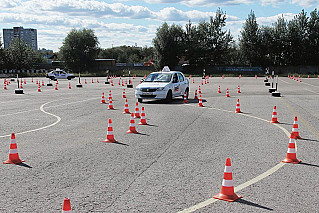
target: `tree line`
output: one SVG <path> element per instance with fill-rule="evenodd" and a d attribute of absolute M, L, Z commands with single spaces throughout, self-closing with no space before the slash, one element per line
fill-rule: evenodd
<path fill-rule="evenodd" d="M 236 42 L 230 32 L 224 29 L 226 25 L 226 14 L 219 8 L 216 13 L 215 17 L 211 17 L 209 21 L 201 21 L 196 25 L 190 22 L 186 24 L 184 28 L 180 25 L 169 25 L 165 23 L 157 29 L 156 35 L 153 41 L 155 51 L 155 55 L 158 60 L 158 68 L 167 65 L 174 67 L 180 63 L 186 63 L 194 67 L 219 66 L 272 66 L 303 65 L 319 65 L 319 13 L 316 9 L 310 13 L 310 18 L 304 10 L 288 22 L 284 17 L 279 17 L 276 22 L 269 26 L 262 26 L 258 25 L 255 14 L 252 10 L 242 27 L 238 41 Z"/>
<path fill-rule="evenodd" d="M 251 11 L 242 27 L 238 40 L 235 41 L 230 31 L 225 29 L 227 22 L 227 14 L 218 8 L 214 17 L 210 17 L 209 21 L 202 21 L 196 24 L 189 21 L 184 27 L 180 25 L 163 23 L 157 30 L 153 43 L 153 47 L 137 47 L 123 46 L 104 49 L 99 47 L 99 42 L 97 37 L 92 29 L 72 29 L 65 38 L 61 47 L 57 55 L 59 60 L 64 61 L 66 67 L 75 72 L 91 70 L 95 58 L 111 58 L 120 63 L 139 63 L 148 61 L 152 59 L 159 70 L 166 65 L 173 67 L 183 64 L 187 64 L 193 67 L 202 68 L 209 66 L 259 66 L 266 67 L 270 66 L 305 65 L 319 65 L 319 13 L 316 8 L 309 15 L 303 10 L 291 20 L 287 21 L 284 17 L 279 17 L 276 22 L 269 26 L 262 26 L 258 25 L 255 14 Z M 0 40 L 0 68 L 15 69 L 27 69 L 31 67 L 36 63 L 44 62 L 43 57 L 40 51 L 34 51 L 29 47 L 23 43 L 21 39 L 16 38 L 7 50 L 3 48 Z"/>

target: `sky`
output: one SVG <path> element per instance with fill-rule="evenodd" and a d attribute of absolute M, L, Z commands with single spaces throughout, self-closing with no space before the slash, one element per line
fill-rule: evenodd
<path fill-rule="evenodd" d="M 157 28 L 165 22 L 169 24 L 175 23 L 184 26 L 189 20 L 195 24 L 201 21 L 208 21 L 210 16 L 214 16 L 218 8 L 222 9 L 227 15 L 227 24 L 225 29 L 229 30 L 236 40 L 237 40 L 244 22 L 251 10 L 256 14 L 258 25 L 270 25 L 276 21 L 279 16 L 283 16 L 288 20 L 290 20 L 303 9 L 308 13 L 319 7 L 319 0 L 210 0 L 144 0 L 140 1 L 122 0 L 14 0 L 0 0 L 0 16 L 1 38 L 3 28 L 11 28 L 19 26 L 37 29 L 38 35 L 38 48 L 43 48 L 58 51 L 62 44 L 64 39 L 72 29 L 79 29 L 86 28 L 93 29 L 99 41 L 101 48 L 107 48 L 124 45 L 131 46 L 152 46 L 152 40 L 155 36 Z"/>

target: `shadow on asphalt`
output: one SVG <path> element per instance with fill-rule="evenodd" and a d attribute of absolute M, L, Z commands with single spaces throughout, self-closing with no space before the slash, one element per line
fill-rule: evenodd
<path fill-rule="evenodd" d="M 299 164 L 308 166 L 317 167 L 319 168 L 319 165 L 311 164 L 303 162 L 300 162 Z"/>
<path fill-rule="evenodd" d="M 17 164 L 16 165 L 28 168 L 32 168 L 32 167 L 22 162 Z"/>
<path fill-rule="evenodd" d="M 117 142 L 112 143 L 114 144 L 123 145 L 126 146 L 130 146 L 127 144 L 123 143 L 117 141 Z"/>
<path fill-rule="evenodd" d="M 315 142 L 319 142 L 319 140 L 316 140 L 303 138 L 298 140 L 312 141 Z"/>
<path fill-rule="evenodd" d="M 292 126 L 294 124 L 286 123 L 279 122 L 279 124 L 287 125 Z"/>
<path fill-rule="evenodd" d="M 134 133 L 137 134 L 146 136 L 150 136 L 150 135 L 143 133 L 137 132 L 139 133 Z"/>
<path fill-rule="evenodd" d="M 176 105 L 180 104 L 180 105 L 184 104 L 183 101 L 183 99 L 173 99 L 172 101 L 168 103 L 163 100 L 153 100 L 143 101 L 143 104 L 159 104 L 172 105 Z M 188 103 L 197 103 L 200 101 L 197 99 L 187 99 Z M 208 102 L 204 99 L 202 99 L 202 102 Z"/>
<path fill-rule="evenodd" d="M 259 208 L 271 211 L 273 211 L 273 209 L 257 204 L 243 199 L 242 198 L 235 201 L 236 202 L 243 204 L 253 206 Z"/>

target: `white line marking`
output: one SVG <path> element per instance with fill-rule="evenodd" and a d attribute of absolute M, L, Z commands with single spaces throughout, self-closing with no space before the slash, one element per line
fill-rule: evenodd
<path fill-rule="evenodd" d="M 46 114 L 50 115 L 58 119 L 57 120 L 57 121 L 49 125 L 35 129 L 22 132 L 16 133 L 16 135 L 17 135 L 33 132 L 45 129 L 51 127 L 55 125 L 61 121 L 61 118 L 58 116 L 48 112 L 44 111 L 43 107 L 48 104 L 59 100 L 53 100 L 55 101 L 51 101 L 44 104 L 40 106 L 40 111 L 41 111 Z M 0 136 L 0 138 L 9 137 L 11 134 L 7 135 Z"/>
<path fill-rule="evenodd" d="M 281 162 L 276 165 L 263 173 L 252 179 L 242 184 L 241 184 L 234 188 L 234 191 L 237 192 L 249 186 L 258 182 L 274 173 L 286 164 Z M 193 212 L 209 205 L 220 200 L 217 199 L 211 198 L 207 200 L 195 205 L 183 210 L 178 212 L 179 213 L 188 213 Z M 268 123 L 270 123 L 268 120 L 254 116 L 242 113 L 236 113 L 238 114 L 236 115 L 241 115 L 253 118 L 264 121 Z M 279 128 L 280 128 L 289 138 L 290 134 L 286 129 L 279 125 L 275 123 L 271 123 L 272 124 Z M 220 111 L 233 113 L 236 114 L 232 111 L 211 107 L 206 109 L 212 109 Z"/>

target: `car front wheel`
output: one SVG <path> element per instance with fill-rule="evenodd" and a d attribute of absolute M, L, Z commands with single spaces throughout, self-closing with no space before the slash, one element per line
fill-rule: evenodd
<path fill-rule="evenodd" d="M 138 102 L 141 103 L 143 102 L 143 99 L 142 98 L 138 98 Z"/>
<path fill-rule="evenodd" d="M 169 90 L 166 97 L 165 102 L 168 103 L 172 101 L 172 92 L 173 91 Z"/>

